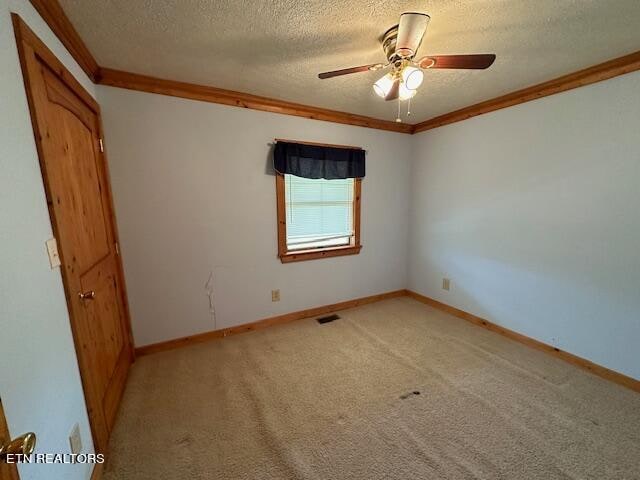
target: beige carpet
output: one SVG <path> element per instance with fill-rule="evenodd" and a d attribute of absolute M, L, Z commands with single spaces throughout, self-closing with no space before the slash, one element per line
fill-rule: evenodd
<path fill-rule="evenodd" d="M 112 440 L 105 480 L 256 479 L 550 479 L 640 479 L 640 395 L 578 369 L 552 357 L 425 306 L 409 298 L 397 298 L 341 312 L 342 319 L 321 326 L 311 319 L 141 358 L 134 366 Z"/>

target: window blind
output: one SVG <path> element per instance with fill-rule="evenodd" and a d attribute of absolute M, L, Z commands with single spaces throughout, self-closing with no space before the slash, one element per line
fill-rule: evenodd
<path fill-rule="evenodd" d="M 285 173 L 285 199 L 287 230 L 287 248 L 292 249 L 308 249 L 332 246 L 350 245 L 354 233 L 353 222 L 354 178 L 328 180 L 303 178 Z"/>

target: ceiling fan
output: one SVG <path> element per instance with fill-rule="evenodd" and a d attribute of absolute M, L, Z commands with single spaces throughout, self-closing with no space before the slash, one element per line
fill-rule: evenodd
<path fill-rule="evenodd" d="M 496 57 L 495 54 L 447 55 L 433 55 L 425 56 L 416 61 L 414 58 L 422 41 L 430 19 L 429 15 L 422 13 L 409 12 L 401 14 L 399 24 L 392 27 L 386 31 L 381 40 L 382 46 L 388 61 L 386 64 L 378 63 L 319 73 L 318 78 L 325 79 L 353 73 L 382 70 L 391 67 L 391 71 L 374 83 L 373 87 L 376 94 L 388 101 L 397 99 L 402 100 L 409 100 L 415 95 L 423 80 L 423 70 L 432 69 L 485 69 L 492 65 Z"/>

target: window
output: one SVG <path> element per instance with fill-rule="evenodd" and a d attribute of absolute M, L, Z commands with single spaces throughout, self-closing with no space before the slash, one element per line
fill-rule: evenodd
<path fill-rule="evenodd" d="M 361 179 L 350 178 L 329 180 L 303 178 L 288 174 L 277 174 L 276 178 L 278 209 L 278 234 L 279 256 L 283 262 L 307 260 L 333 256 L 356 254 L 360 252 L 360 199 Z"/>

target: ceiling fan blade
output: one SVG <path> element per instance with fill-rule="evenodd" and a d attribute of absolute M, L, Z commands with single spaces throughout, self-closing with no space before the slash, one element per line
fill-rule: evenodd
<path fill-rule="evenodd" d="M 420 45 L 427 28 L 430 18 L 427 14 L 410 12 L 408 13 L 403 13 L 400 17 L 397 36 L 395 53 L 402 57 L 413 57 L 416 53 Z"/>
<path fill-rule="evenodd" d="M 399 79 L 396 79 L 390 89 L 386 97 L 385 96 L 385 101 L 388 101 L 397 99 L 399 95 L 400 81 Z"/>
<path fill-rule="evenodd" d="M 383 68 L 384 65 L 380 63 L 365 65 L 338 70 L 320 73 L 318 76 L 321 79 L 325 79 L 348 74 L 370 71 L 374 71 Z"/>
<path fill-rule="evenodd" d="M 470 55 L 445 55 L 427 56 L 422 58 L 418 61 L 418 65 L 424 69 L 432 68 L 441 69 L 485 69 L 492 65 L 496 58 L 496 54 L 472 54 Z"/>

